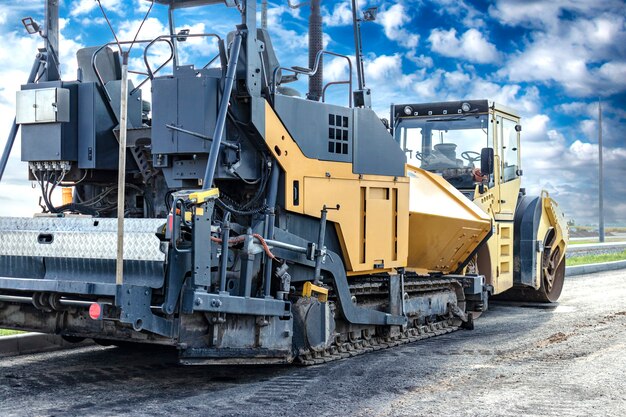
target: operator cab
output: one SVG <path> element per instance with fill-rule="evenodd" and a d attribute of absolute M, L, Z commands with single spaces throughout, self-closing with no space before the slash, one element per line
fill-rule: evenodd
<path fill-rule="evenodd" d="M 470 100 L 438 103 L 392 105 L 391 116 L 394 138 L 406 153 L 408 163 L 428 171 L 441 175 L 456 188 L 472 196 L 477 185 L 485 184 L 492 188 L 496 178 L 502 183 L 518 178 L 521 174 L 519 154 L 519 117 L 511 110 L 486 100 Z"/>

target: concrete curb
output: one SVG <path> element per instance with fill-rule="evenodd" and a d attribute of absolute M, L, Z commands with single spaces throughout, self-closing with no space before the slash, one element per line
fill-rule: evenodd
<path fill-rule="evenodd" d="M 616 261 L 600 263 L 582 265 L 572 266 L 566 266 L 565 276 L 575 276 L 587 274 L 592 274 L 598 272 L 617 270 L 626 268 L 626 260 L 619 260 L 621 261 Z"/>
<path fill-rule="evenodd" d="M 13 356 L 30 353 L 36 353 L 85 346 L 89 344 L 88 342 L 74 343 L 70 343 L 64 340 L 60 336 L 55 335 L 36 333 L 23 333 L 23 334 L 4 336 L 0 336 L 0 357 Z"/>

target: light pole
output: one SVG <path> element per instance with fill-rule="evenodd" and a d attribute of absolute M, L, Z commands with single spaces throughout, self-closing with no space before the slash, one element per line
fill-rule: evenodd
<path fill-rule="evenodd" d="M 604 243 L 605 239 L 604 220 L 603 203 L 604 183 L 603 185 L 603 155 L 602 132 L 602 116 L 601 103 L 599 99 L 598 104 L 598 138 L 599 160 L 599 242 Z"/>
<path fill-rule="evenodd" d="M 358 89 L 353 92 L 355 107 L 364 107 L 371 108 L 371 91 L 365 87 L 364 71 L 362 45 L 361 31 L 360 29 L 362 21 L 373 21 L 376 19 L 377 11 L 377 7 L 369 7 L 363 14 L 363 18 L 359 18 L 358 0 L 352 0 L 351 2 L 353 21 L 353 26 L 355 46 L 356 66 Z"/>

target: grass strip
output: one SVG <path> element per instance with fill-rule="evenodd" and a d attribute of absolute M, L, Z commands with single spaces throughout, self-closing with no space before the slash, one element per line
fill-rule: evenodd
<path fill-rule="evenodd" d="M 571 245 L 586 244 L 596 244 L 600 243 L 598 239 L 599 238 L 589 238 L 591 239 L 577 240 L 571 240 L 570 238 L 569 244 Z M 606 239 L 605 237 L 605 242 L 617 243 L 625 241 L 623 237 L 607 237 Z"/>
<path fill-rule="evenodd" d="M 573 256 L 567 259 L 567 265 L 571 266 L 609 262 L 622 260 L 626 260 L 626 249 L 625 251 L 614 253 L 593 255 Z"/>
<path fill-rule="evenodd" d="M 18 334 L 22 333 L 26 333 L 22 331 L 4 329 L 0 329 L 0 336 L 6 336 Z"/>

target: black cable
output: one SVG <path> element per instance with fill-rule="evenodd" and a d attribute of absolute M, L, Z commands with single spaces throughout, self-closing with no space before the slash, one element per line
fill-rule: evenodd
<path fill-rule="evenodd" d="M 241 208 L 245 210 L 254 205 L 259 203 L 261 198 L 264 194 L 267 184 L 268 180 L 270 176 L 269 173 L 270 171 L 266 159 L 263 160 L 264 168 L 261 173 L 261 183 L 257 190 L 255 194 L 248 202 L 244 204 Z"/>
<path fill-rule="evenodd" d="M 175 191 L 173 190 L 168 190 L 165 194 L 164 198 L 165 200 L 165 205 L 168 213 L 169 211 L 170 213 L 172 206 L 173 202 L 173 198 L 172 196 Z"/>
<path fill-rule="evenodd" d="M 236 215 L 246 216 L 256 214 L 266 210 L 267 206 L 265 205 L 259 207 L 254 209 L 248 210 L 240 210 L 234 207 L 228 205 L 220 199 L 216 199 L 216 204 L 221 208 Z"/>
<path fill-rule="evenodd" d="M 44 214 L 46 212 L 54 213 L 54 207 L 50 202 L 48 198 L 47 189 L 47 184 L 48 174 L 47 172 L 43 172 L 39 181 L 40 186 L 41 188 L 43 200 L 46 208 L 46 210 L 44 210 Z"/>
<path fill-rule="evenodd" d="M 89 207 L 84 206 L 80 204 L 74 203 L 70 203 L 58 207 L 54 207 L 54 213 L 62 213 L 67 211 L 80 213 L 81 214 L 91 215 L 95 217 L 99 217 L 99 211 Z"/>
<path fill-rule="evenodd" d="M 248 185 L 254 185 L 258 184 L 261 180 L 261 178 L 257 178 L 257 179 L 253 181 L 249 181 L 244 178 L 238 173 L 235 171 L 231 172 L 239 179 L 243 182 Z"/>

